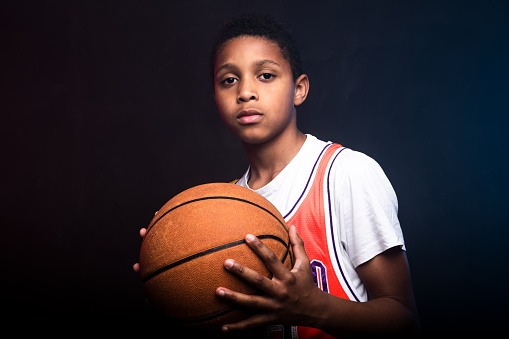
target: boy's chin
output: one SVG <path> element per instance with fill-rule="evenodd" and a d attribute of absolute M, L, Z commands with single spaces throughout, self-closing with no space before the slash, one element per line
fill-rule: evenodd
<path fill-rule="evenodd" d="M 241 136 L 237 135 L 237 137 L 241 140 L 244 145 L 253 145 L 253 146 L 266 144 L 268 142 L 273 139 L 269 136 L 263 135 L 254 135 L 244 136 L 246 135 Z"/>

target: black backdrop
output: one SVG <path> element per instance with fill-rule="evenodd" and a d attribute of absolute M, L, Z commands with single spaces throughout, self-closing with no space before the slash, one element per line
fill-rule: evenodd
<path fill-rule="evenodd" d="M 115 331 L 146 327 L 153 315 L 144 303 L 138 277 L 131 271 L 139 250 L 138 229 L 148 224 L 155 210 L 179 191 L 205 182 L 228 181 L 242 175 L 247 165 L 240 143 L 223 127 L 214 104 L 208 73 L 207 57 L 212 37 L 222 21 L 236 12 L 255 10 L 274 14 L 290 26 L 301 44 L 305 68 L 312 84 L 309 98 L 298 111 L 300 130 L 369 154 L 382 165 L 398 194 L 403 229 L 424 333 L 432 337 L 449 332 L 498 331 L 504 328 L 508 297 L 506 267 L 508 163 L 507 151 L 509 54 L 509 7 L 506 1 L 332 1 L 254 1 L 73 1 L 12 2 L 1 5 L 2 53 L 2 210 L 1 217 L 2 279 L 1 304 L 19 330 L 53 331 L 71 325 L 80 330 L 105 328 L 106 323 Z"/>

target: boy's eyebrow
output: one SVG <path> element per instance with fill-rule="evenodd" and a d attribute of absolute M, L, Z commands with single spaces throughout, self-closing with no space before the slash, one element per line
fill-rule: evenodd
<path fill-rule="evenodd" d="M 222 69 L 229 68 L 235 68 L 235 65 L 231 63 L 227 63 L 221 66 L 217 69 L 215 74 L 217 75 Z"/>
<path fill-rule="evenodd" d="M 263 59 L 265 60 L 260 60 L 255 63 L 257 66 L 261 66 L 267 64 L 271 64 L 276 65 L 280 67 L 282 67 L 279 64 L 272 60 L 268 59 Z"/>
<path fill-rule="evenodd" d="M 262 66 L 266 64 L 272 64 L 281 67 L 278 63 L 272 60 L 268 59 L 263 59 L 265 60 L 259 60 L 255 62 L 255 65 L 258 66 Z M 237 67 L 234 64 L 230 63 L 226 63 L 218 68 L 216 72 L 216 76 L 222 69 L 235 68 Z"/>

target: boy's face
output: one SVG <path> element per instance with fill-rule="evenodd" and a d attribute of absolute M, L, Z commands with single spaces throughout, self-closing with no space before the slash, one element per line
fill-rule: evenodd
<path fill-rule="evenodd" d="M 294 105 L 299 103 L 294 102 L 295 86 L 290 65 L 281 53 L 279 46 L 275 43 L 263 38 L 250 36 L 242 36 L 230 40 L 218 53 L 216 58 L 214 86 L 216 103 L 223 121 L 230 130 L 245 143 L 252 144 L 259 144 L 269 141 L 282 134 L 296 128 L 295 110 Z"/>

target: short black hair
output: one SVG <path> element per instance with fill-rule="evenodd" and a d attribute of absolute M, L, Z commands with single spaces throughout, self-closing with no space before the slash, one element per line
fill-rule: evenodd
<path fill-rule="evenodd" d="M 284 25 L 269 15 L 254 13 L 245 13 L 234 16 L 224 23 L 218 32 L 213 42 L 209 60 L 210 72 L 213 82 L 215 77 L 214 71 L 217 54 L 226 43 L 235 38 L 242 36 L 250 36 L 261 37 L 277 43 L 283 56 L 289 63 L 291 67 L 293 79 L 295 80 L 304 73 L 300 51 L 291 31 L 287 29 Z"/>

